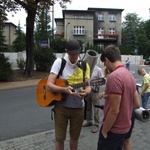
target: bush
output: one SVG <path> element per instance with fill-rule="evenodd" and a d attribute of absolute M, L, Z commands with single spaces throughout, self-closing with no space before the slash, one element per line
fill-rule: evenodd
<path fill-rule="evenodd" d="M 10 80 L 13 73 L 10 62 L 8 62 L 9 59 L 8 58 L 3 55 L 5 54 L 0 54 L 0 81 L 9 81 Z"/>
<path fill-rule="evenodd" d="M 49 48 L 39 48 L 35 50 L 34 59 L 36 67 L 36 70 L 39 71 L 49 71 L 51 67 L 51 66 L 56 58 L 51 49 Z"/>
<path fill-rule="evenodd" d="M 16 60 L 17 62 L 18 69 L 19 67 L 22 71 L 25 67 L 25 62 L 23 58 L 18 59 Z"/>

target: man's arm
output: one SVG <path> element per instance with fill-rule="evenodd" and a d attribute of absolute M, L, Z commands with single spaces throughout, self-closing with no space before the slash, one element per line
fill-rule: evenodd
<path fill-rule="evenodd" d="M 138 109 L 140 106 L 140 100 L 139 95 L 137 91 L 137 89 L 134 94 L 133 107 L 133 109 Z"/>
<path fill-rule="evenodd" d="M 55 80 L 56 82 L 57 75 L 53 73 L 50 73 L 50 74 L 47 81 L 47 89 L 53 92 L 63 93 L 74 94 L 75 94 L 75 91 L 72 91 L 73 89 L 74 88 L 70 86 L 64 87 L 59 86 L 55 85 Z"/>
<path fill-rule="evenodd" d="M 107 134 L 110 130 L 116 120 L 117 117 L 119 113 L 119 109 L 121 100 L 121 95 L 111 94 L 109 96 L 110 103 L 110 107 L 104 122 L 103 125 L 103 127 L 102 132 L 104 137 L 106 138 L 107 136 Z"/>
<path fill-rule="evenodd" d="M 89 85 L 84 88 L 86 89 L 79 90 L 81 91 L 76 94 L 81 98 L 83 98 L 89 94 L 90 94 L 91 90 L 91 88 L 90 83 Z M 90 79 L 85 79 L 85 82 L 90 82 Z"/>

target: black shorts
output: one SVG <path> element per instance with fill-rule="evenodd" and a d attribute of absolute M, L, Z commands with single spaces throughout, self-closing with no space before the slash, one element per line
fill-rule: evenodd
<path fill-rule="evenodd" d="M 129 139 L 131 136 L 134 125 L 135 119 L 135 115 L 133 110 L 132 114 L 131 123 L 131 127 L 129 131 L 125 137 L 125 139 Z"/>

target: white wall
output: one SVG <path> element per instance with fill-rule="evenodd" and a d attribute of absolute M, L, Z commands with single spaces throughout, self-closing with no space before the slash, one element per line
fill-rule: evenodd
<path fill-rule="evenodd" d="M 22 58 L 25 60 L 26 60 L 26 52 L 17 52 L 19 53 L 11 52 L 12 53 L 5 52 L 4 55 L 9 58 L 9 62 L 11 63 L 12 67 L 13 70 L 18 69 L 17 65 L 17 61 L 15 60 Z M 140 65 L 142 63 L 143 59 L 143 55 L 122 55 L 122 61 L 125 65 L 125 61 L 127 57 L 129 57 L 132 65 Z M 64 57 L 64 54 L 66 53 L 56 53 L 56 57 Z M 103 64 L 100 60 L 99 58 L 97 64 L 99 65 L 103 65 Z M 84 54 L 81 54 L 81 58 L 85 57 L 84 56 Z M 100 58 L 100 55 L 97 57 Z"/>

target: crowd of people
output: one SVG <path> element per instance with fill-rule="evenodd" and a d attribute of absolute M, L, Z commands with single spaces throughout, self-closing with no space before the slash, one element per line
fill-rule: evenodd
<path fill-rule="evenodd" d="M 77 66 L 80 57 L 80 46 L 79 42 L 72 40 L 68 40 L 66 47 L 66 52 L 65 59 L 66 63 L 61 75 L 58 77 L 64 80 L 67 80 L 67 84 L 64 86 L 59 86 L 55 84 L 58 76 L 61 64 L 62 58 L 57 58 L 54 62 L 50 71 L 50 74 L 48 78 L 47 85 L 48 90 L 55 92 L 62 93 L 62 100 L 55 103 L 54 108 L 55 137 L 56 150 L 64 150 L 64 144 L 66 137 L 67 129 L 69 125 L 70 143 L 70 150 L 78 150 L 78 141 L 82 128 L 83 127 L 92 126 L 91 132 L 95 133 L 99 131 L 99 136 L 97 142 L 97 150 L 132 150 L 132 147 L 130 139 L 135 120 L 134 113 L 134 109 L 140 108 L 140 100 L 138 91 L 137 91 L 135 79 L 127 66 L 125 67 L 121 60 L 121 55 L 120 51 L 117 47 L 113 46 L 108 46 L 103 50 L 101 55 L 99 59 L 103 62 L 105 67 L 104 71 L 96 65 L 95 66 L 92 73 L 90 71 L 90 67 L 88 63 L 86 63 L 86 69 L 84 72 L 82 67 Z M 147 102 L 150 95 L 150 75 L 146 72 L 144 68 L 139 68 L 137 73 L 143 77 L 143 82 L 141 95 L 142 103 L 142 107 L 146 109 L 147 107 Z M 90 86 L 90 81 L 95 78 L 106 78 L 105 90 L 100 93 L 100 86 Z M 105 99 L 103 109 L 103 119 L 100 123 L 100 117 L 99 108 L 94 106 L 100 104 L 101 99 Z M 79 84 L 83 82 L 86 83 L 85 86 L 81 87 L 73 88 L 72 84 Z M 86 110 L 85 109 L 85 101 L 86 103 Z M 86 111 L 86 115 L 85 115 L 84 111 Z"/>

